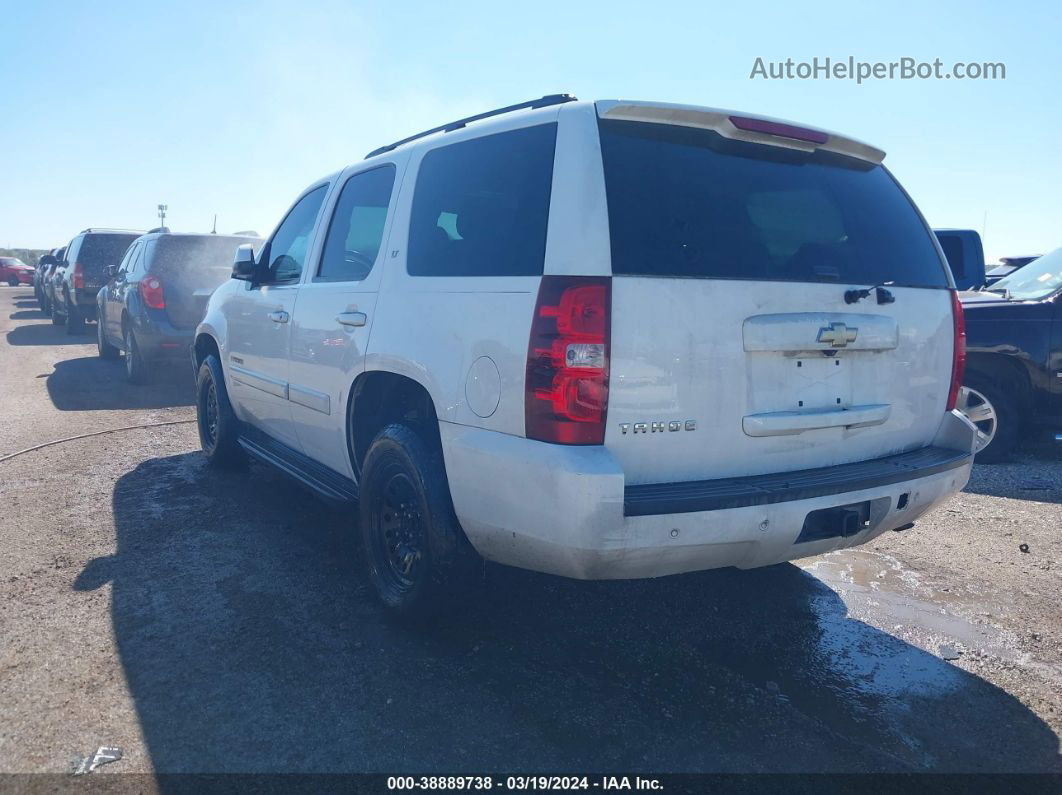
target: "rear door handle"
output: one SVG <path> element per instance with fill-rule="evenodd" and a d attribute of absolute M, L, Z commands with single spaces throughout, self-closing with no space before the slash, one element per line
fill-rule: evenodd
<path fill-rule="evenodd" d="M 337 322 L 344 326 L 351 327 L 362 327 L 366 325 L 367 321 L 367 315 L 362 312 L 343 312 L 336 316 Z"/>
<path fill-rule="evenodd" d="M 278 323 L 287 323 L 289 319 L 289 314 L 285 311 L 279 310 L 277 311 L 270 312 L 268 316 L 271 321 Z"/>

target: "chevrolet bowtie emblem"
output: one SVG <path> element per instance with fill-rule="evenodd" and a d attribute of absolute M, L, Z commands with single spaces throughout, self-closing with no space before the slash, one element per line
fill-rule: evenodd
<path fill-rule="evenodd" d="M 826 343 L 836 348 L 842 348 L 855 341 L 857 337 L 858 328 L 849 328 L 844 322 L 833 322 L 827 327 L 821 328 L 818 333 L 817 341 L 821 343 Z"/>

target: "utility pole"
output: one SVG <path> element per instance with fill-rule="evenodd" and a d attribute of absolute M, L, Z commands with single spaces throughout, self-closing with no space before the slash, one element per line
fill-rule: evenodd
<path fill-rule="evenodd" d="M 168 205 L 164 204 L 158 204 L 158 212 L 160 220 L 160 226 L 165 228 L 165 222 L 166 212 L 168 209 Z"/>

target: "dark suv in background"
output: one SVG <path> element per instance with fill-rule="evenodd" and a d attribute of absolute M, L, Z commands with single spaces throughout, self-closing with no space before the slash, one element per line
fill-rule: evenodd
<path fill-rule="evenodd" d="M 174 234 L 167 231 L 152 231 L 136 239 L 129 247 L 120 263 L 110 268 L 106 285 L 98 292 L 96 313 L 100 317 L 96 333 L 100 358 L 116 358 L 124 351 L 128 381 L 142 383 L 149 381 L 151 364 L 157 360 L 178 358 L 186 364 L 195 328 L 203 317 L 208 299 L 218 286 L 229 279 L 236 250 L 241 244 L 258 243 L 260 238 L 252 236 L 227 236 L 212 234 Z"/>
<path fill-rule="evenodd" d="M 143 233 L 138 231 L 90 228 L 79 233 L 67 247 L 65 256 L 52 278 L 51 292 L 53 297 L 52 314 L 53 323 L 60 324 L 66 323 L 68 334 L 75 334 L 83 332 L 85 320 L 96 320 L 96 296 L 106 282 L 107 268 L 120 262 L 130 244 Z"/>

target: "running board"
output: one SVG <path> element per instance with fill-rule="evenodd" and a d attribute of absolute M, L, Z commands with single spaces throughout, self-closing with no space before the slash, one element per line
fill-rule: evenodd
<path fill-rule="evenodd" d="M 307 486 L 329 501 L 347 504 L 358 500 L 358 487 L 355 482 L 276 440 L 252 430 L 239 438 L 239 443 L 246 452 L 255 458 L 274 467 Z"/>

